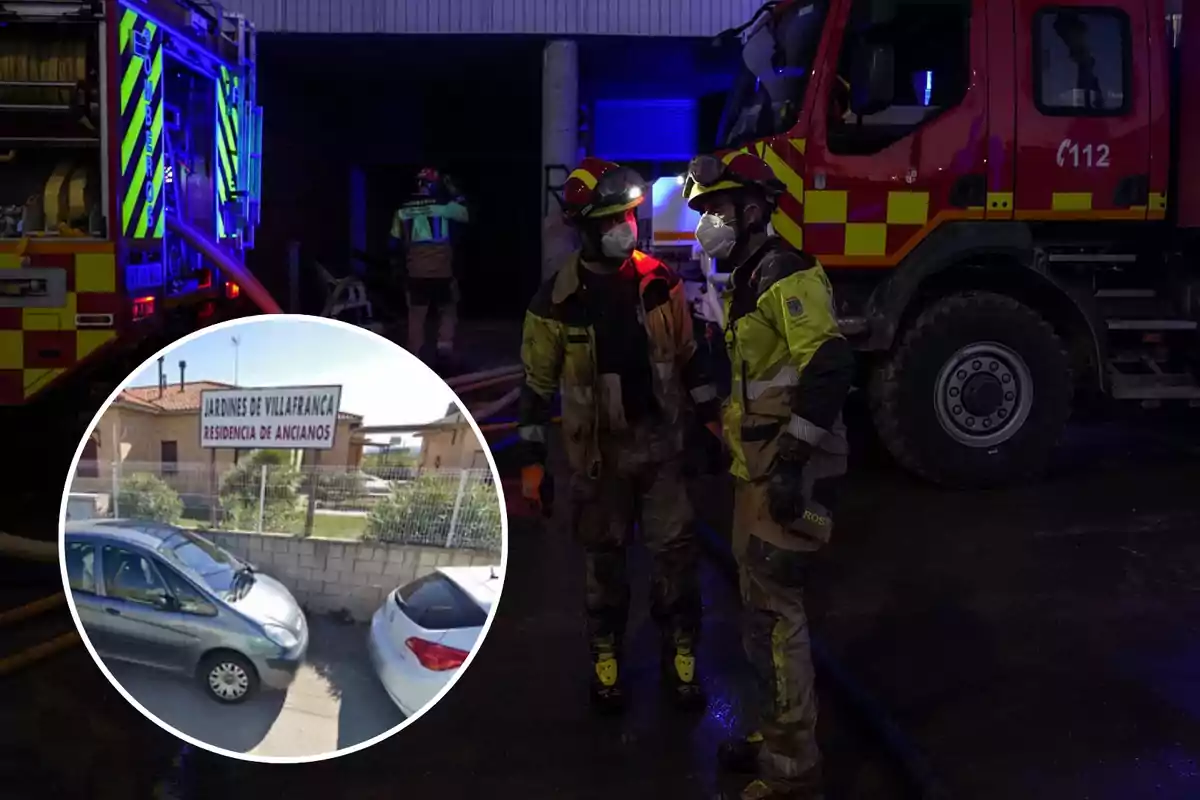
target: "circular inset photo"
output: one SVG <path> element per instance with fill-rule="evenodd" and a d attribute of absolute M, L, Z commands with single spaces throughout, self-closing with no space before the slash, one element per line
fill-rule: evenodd
<path fill-rule="evenodd" d="M 495 463 L 475 420 L 444 381 L 412 354 L 368 331 L 335 320 L 273 314 L 221 323 L 181 339 L 141 366 L 106 402 L 80 443 L 66 484 L 61 513 L 61 568 L 74 621 L 97 664 L 126 699 L 157 724 L 196 746 L 246 761 L 311 762 L 362 749 L 407 726 L 447 693 L 474 657 L 492 622 L 503 585 L 507 524 Z"/>

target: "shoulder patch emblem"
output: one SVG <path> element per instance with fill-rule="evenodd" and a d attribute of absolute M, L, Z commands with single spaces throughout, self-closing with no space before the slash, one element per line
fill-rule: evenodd
<path fill-rule="evenodd" d="M 785 302 L 788 313 L 794 317 L 802 316 L 804 313 L 804 307 L 800 300 L 796 297 L 792 296 L 792 297 L 787 298 Z"/>

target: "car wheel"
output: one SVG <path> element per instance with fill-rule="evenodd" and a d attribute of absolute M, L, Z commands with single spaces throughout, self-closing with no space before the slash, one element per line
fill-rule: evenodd
<path fill-rule="evenodd" d="M 258 690 L 258 678 L 256 670 L 250 662 L 239 654 L 228 651 L 220 651 L 208 655 L 203 660 L 198 671 L 198 679 L 208 695 L 217 701 L 226 704 L 235 704 L 243 702 Z"/>
<path fill-rule="evenodd" d="M 872 377 L 871 402 L 876 429 L 890 453 L 906 469 L 933 482 L 953 487 L 994 487 L 1035 478 L 1043 472 L 1069 417 L 1073 386 L 1069 359 L 1054 329 L 1035 311 L 1011 298 L 989 292 L 951 295 L 929 305 L 904 335 L 898 348 Z"/>

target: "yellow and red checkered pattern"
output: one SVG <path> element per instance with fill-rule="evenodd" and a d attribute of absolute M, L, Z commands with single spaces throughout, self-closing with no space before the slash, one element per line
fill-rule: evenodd
<path fill-rule="evenodd" d="M 834 256 L 859 257 L 883 257 L 901 251 L 913 237 L 919 235 L 930 219 L 930 194 L 924 191 L 898 191 L 856 186 L 853 190 L 808 190 L 804 196 L 803 218 L 806 249 L 819 258 Z"/>
<path fill-rule="evenodd" d="M 116 338 L 116 325 L 121 313 L 121 296 L 118 291 L 116 260 L 112 243 L 33 242 L 27 246 L 0 250 L 0 281 L 8 269 L 55 269 L 64 271 L 66 280 L 66 297 L 64 306 L 38 308 L 0 307 L 0 405 L 21 405 Z M 112 315 L 113 325 L 109 327 L 80 327 L 79 315 Z"/>
<path fill-rule="evenodd" d="M 802 248 L 826 262 L 839 263 L 892 261 L 918 241 L 932 218 L 929 191 L 900 191 L 859 185 L 851 189 L 806 189 L 803 177 L 806 140 L 781 136 L 754 144 L 754 150 L 772 169 L 788 189 L 771 221 L 777 233 L 796 247 Z M 725 154 L 724 159 L 729 162 L 741 150 Z"/>
<path fill-rule="evenodd" d="M 1168 198 L 1164 192 L 1151 191 L 1148 205 L 1125 208 L 1098 208 L 1093 192 L 1049 192 L 1036 200 L 1036 207 L 1015 208 L 1014 191 L 988 191 L 984 207 L 946 208 L 943 189 L 936 196 L 926 189 L 902 190 L 861 180 L 850 181 L 851 186 L 805 187 L 807 141 L 784 134 L 722 155 L 727 164 L 740 153 L 753 152 L 766 162 L 788 189 L 771 220 L 776 232 L 795 247 L 804 249 L 829 266 L 876 267 L 895 266 L 940 223 L 963 219 L 1074 220 L 1162 220 L 1165 216 Z"/>

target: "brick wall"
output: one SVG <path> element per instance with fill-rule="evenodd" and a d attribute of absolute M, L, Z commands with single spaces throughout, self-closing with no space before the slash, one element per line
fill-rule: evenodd
<path fill-rule="evenodd" d="M 500 554 L 485 551 L 337 541 L 314 538 L 305 539 L 267 534 L 206 532 L 206 538 L 255 564 L 261 570 L 282 582 L 310 614 L 343 610 L 359 621 L 367 621 L 390 591 L 442 566 L 477 566 L 500 565 Z"/>

